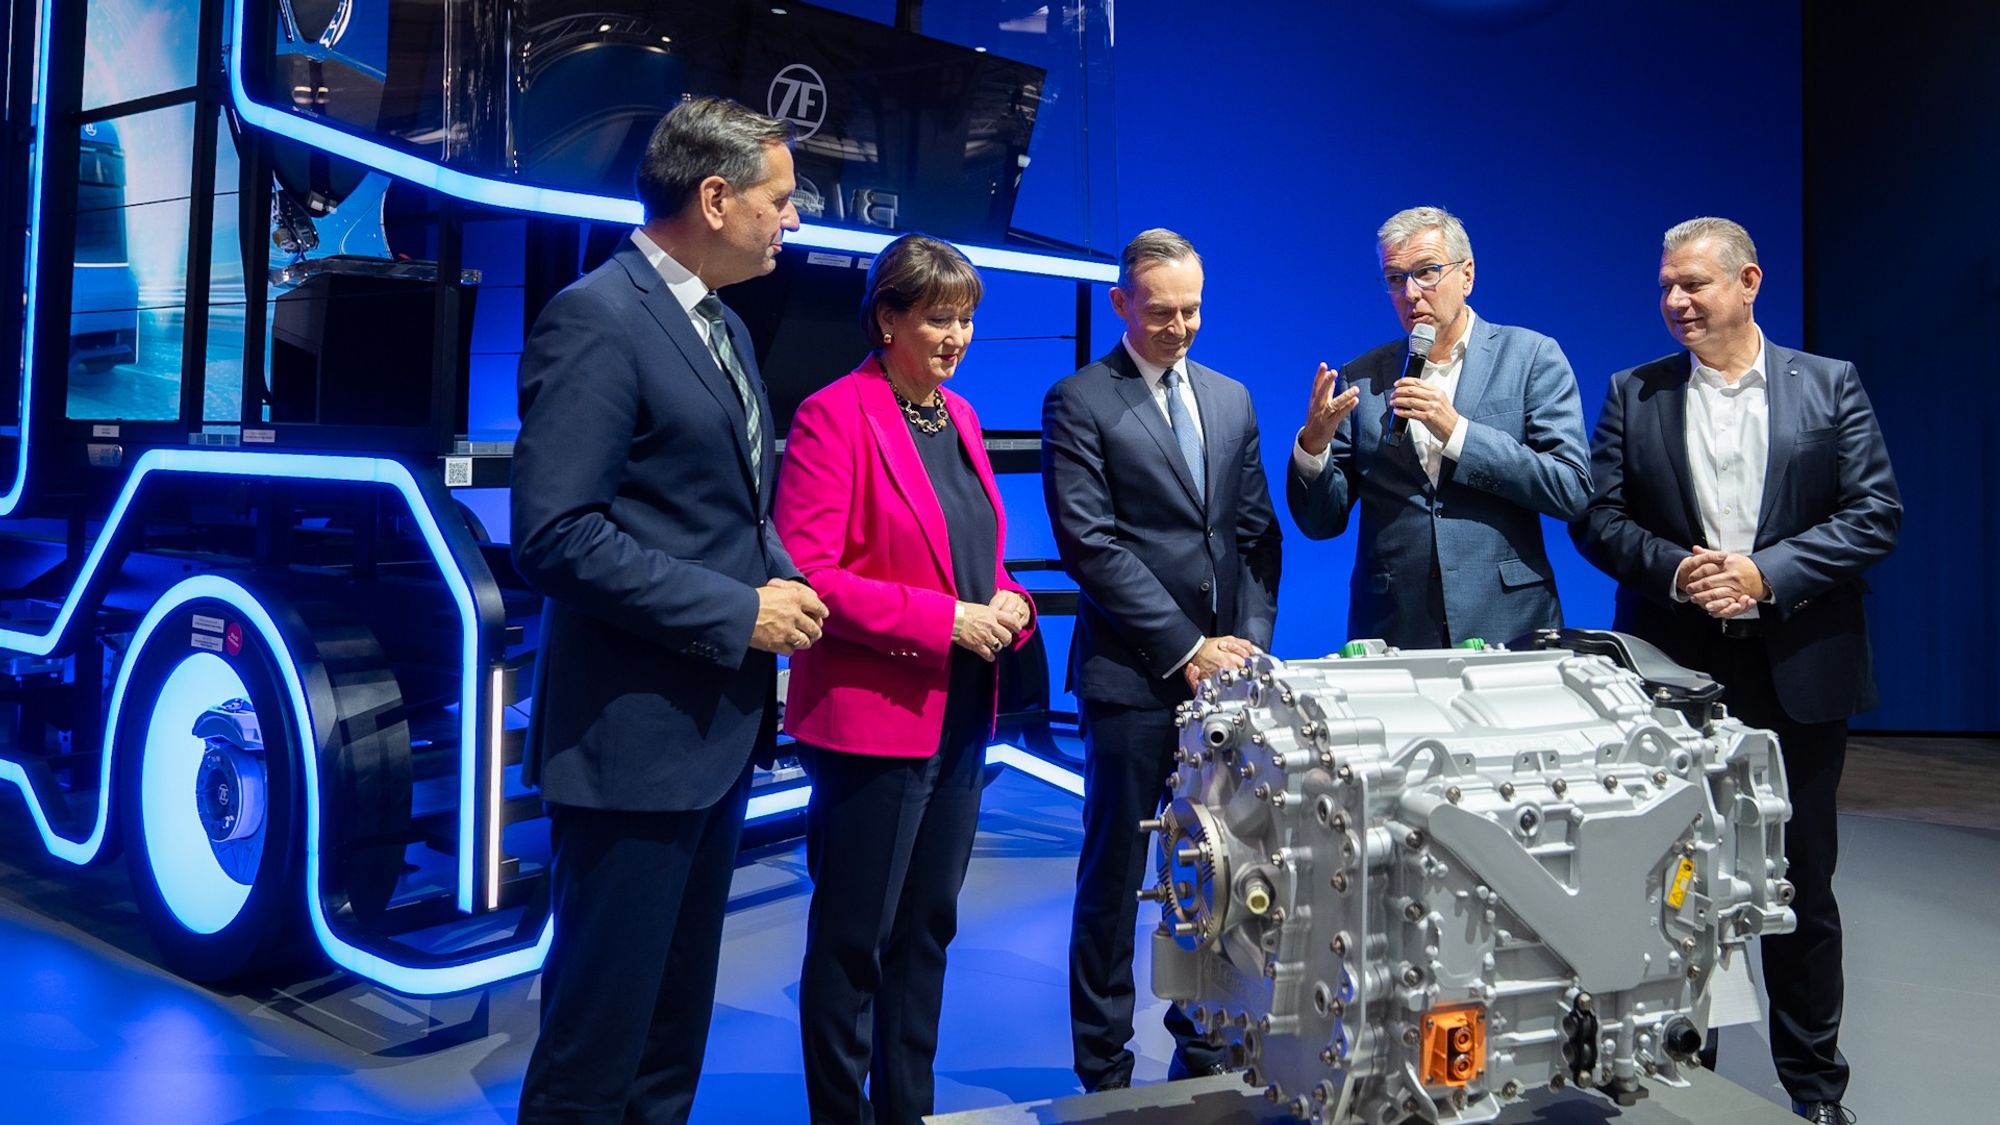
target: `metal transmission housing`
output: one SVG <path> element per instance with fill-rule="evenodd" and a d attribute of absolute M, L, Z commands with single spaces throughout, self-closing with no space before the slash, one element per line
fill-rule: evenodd
<path fill-rule="evenodd" d="M 1266 657 L 1210 680 L 1180 714 L 1181 744 L 1167 812 L 1141 829 L 1160 832 L 1160 882 L 1142 893 L 1163 908 L 1153 947 L 1153 991 L 1181 1003 L 1198 1027 L 1231 1046 L 1249 1081 L 1298 1117 L 1328 1125 L 1490 1121 L 1528 1085 L 1578 1085 L 1631 1105 L 1651 1079 L 1677 1083 L 1703 1040 L 1711 975 L 1753 935 L 1792 929 L 1781 834 L 1790 809 L 1775 737 L 1725 716 L 1713 681 L 1675 666 L 1646 644 L 1617 634 L 1568 631 L 1537 636 L 1533 647 L 1398 651 L 1375 641 L 1350 643 L 1339 658 L 1288 662 Z"/>

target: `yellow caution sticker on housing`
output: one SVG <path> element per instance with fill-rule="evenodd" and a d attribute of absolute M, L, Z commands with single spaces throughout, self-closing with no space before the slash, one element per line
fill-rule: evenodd
<path fill-rule="evenodd" d="M 1678 863 L 1666 898 L 1669 906 L 1677 910 L 1682 907 L 1695 871 L 1695 866 L 1691 859 L 1682 856 Z"/>

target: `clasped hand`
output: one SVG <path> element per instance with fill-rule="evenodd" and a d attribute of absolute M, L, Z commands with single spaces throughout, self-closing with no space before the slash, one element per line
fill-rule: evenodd
<path fill-rule="evenodd" d="M 1181 670 L 1191 691 L 1198 691 L 1201 680 L 1220 670 L 1244 667 L 1249 659 L 1255 656 L 1258 650 L 1254 644 L 1235 636 L 1207 637 Z"/>
<path fill-rule="evenodd" d="M 1676 586 L 1695 604 L 1714 618 L 1726 619 L 1738 616 L 1767 598 L 1770 591 L 1760 571 L 1748 557 L 1697 546 L 1692 554 L 1681 562 L 1676 572 Z"/>
<path fill-rule="evenodd" d="M 990 662 L 1011 645 L 1030 622 L 1030 609 L 1026 599 L 1013 590 L 1001 590 L 985 605 L 962 601 L 957 603 L 953 622 L 952 643 L 969 651 Z"/>
<path fill-rule="evenodd" d="M 789 656 L 795 651 L 807 648 L 821 637 L 828 610 L 824 603 L 810 587 L 802 583 L 786 579 L 773 579 L 758 590 L 758 613 L 749 644 L 753 649 Z"/>

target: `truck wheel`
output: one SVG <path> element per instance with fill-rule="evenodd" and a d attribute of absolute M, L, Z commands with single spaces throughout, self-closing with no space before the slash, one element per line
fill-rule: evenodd
<path fill-rule="evenodd" d="M 203 983 L 226 980 L 301 958 L 316 948 L 307 925 L 303 889 L 304 803 L 294 701 L 266 638 L 234 605 L 211 597 L 176 597 L 173 590 L 140 627 L 114 690 L 110 730 L 119 773 L 120 806 L 128 866 L 140 912 L 169 969 Z"/>

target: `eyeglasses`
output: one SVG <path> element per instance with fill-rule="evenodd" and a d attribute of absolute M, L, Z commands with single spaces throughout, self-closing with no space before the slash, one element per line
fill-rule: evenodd
<path fill-rule="evenodd" d="M 1418 288 L 1428 291 L 1435 288 L 1450 269 L 1464 264 L 1466 260 L 1458 260 L 1450 262 L 1426 265 L 1412 270 L 1385 272 L 1382 277 L 1385 288 L 1392 293 L 1404 291 L 1408 283 L 1414 281 Z"/>

